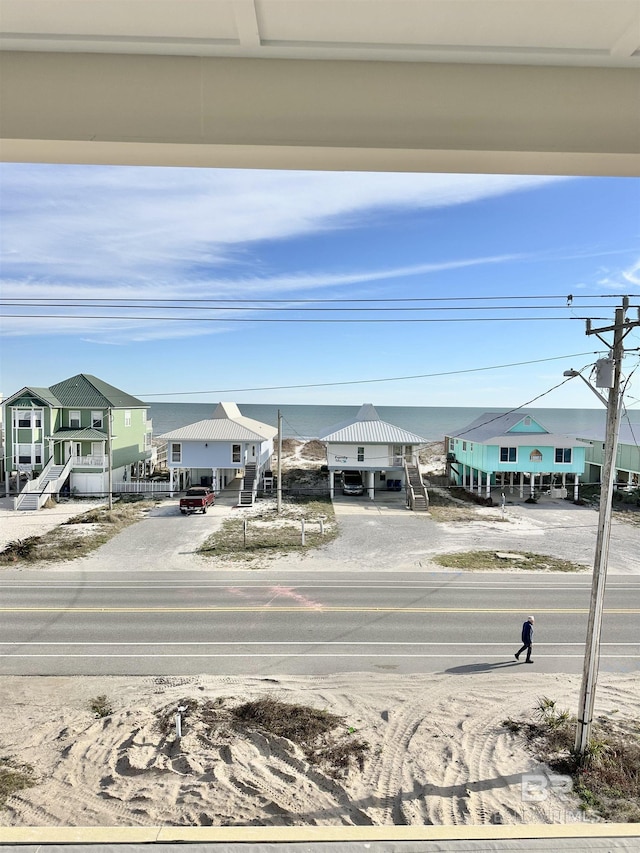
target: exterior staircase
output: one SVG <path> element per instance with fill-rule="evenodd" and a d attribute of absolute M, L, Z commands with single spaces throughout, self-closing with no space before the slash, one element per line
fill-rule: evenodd
<path fill-rule="evenodd" d="M 428 494 L 421 475 L 417 462 L 409 463 L 405 462 L 405 473 L 407 485 L 408 501 L 409 507 L 416 512 L 427 512 L 429 505 Z"/>
<path fill-rule="evenodd" d="M 250 463 L 245 466 L 245 471 L 243 487 L 240 491 L 239 496 L 239 506 L 251 506 L 253 505 L 257 489 L 256 472 L 256 464 Z"/>
<path fill-rule="evenodd" d="M 71 459 L 64 465 L 54 465 L 51 459 L 38 477 L 28 482 L 22 492 L 14 500 L 14 510 L 37 510 L 41 508 L 50 496 L 59 492 L 71 469 Z"/>
<path fill-rule="evenodd" d="M 35 492 L 26 492 L 22 497 L 17 499 L 16 509 L 21 510 L 39 510 L 39 494 Z"/>

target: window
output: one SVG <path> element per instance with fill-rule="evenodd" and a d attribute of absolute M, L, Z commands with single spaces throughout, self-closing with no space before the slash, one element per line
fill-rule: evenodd
<path fill-rule="evenodd" d="M 171 463 L 182 463 L 182 448 L 181 443 L 171 443 Z"/>
<path fill-rule="evenodd" d="M 31 464 L 32 460 L 31 455 L 32 448 L 30 444 L 17 444 L 17 458 L 18 464 Z"/>
<path fill-rule="evenodd" d="M 469 450 L 470 448 L 470 452 L 473 452 L 473 443 L 470 443 Z"/>
<path fill-rule="evenodd" d="M 16 454 L 15 458 L 20 465 L 42 465 L 42 444 L 16 444 Z"/>
<path fill-rule="evenodd" d="M 517 447 L 500 447 L 500 462 L 504 463 L 511 462 L 517 462 Z"/>
<path fill-rule="evenodd" d="M 131 425 L 131 411 L 129 410 L 125 410 L 124 415 L 124 426 L 126 427 L 130 427 Z"/>
<path fill-rule="evenodd" d="M 42 410 L 14 410 L 13 416 L 14 420 L 14 425 L 18 428 L 31 428 L 38 429 L 42 427 Z"/>
<path fill-rule="evenodd" d="M 103 423 L 103 413 L 100 411 L 91 411 L 91 419 L 92 427 L 98 429 L 102 429 Z"/>
<path fill-rule="evenodd" d="M 455 444 L 454 439 L 449 439 L 449 451 L 453 453 L 454 449 Z"/>
<path fill-rule="evenodd" d="M 530 454 L 530 462 L 537 463 L 542 462 L 543 457 L 541 451 L 535 448 Z"/>
<path fill-rule="evenodd" d="M 80 428 L 81 424 L 81 418 L 80 411 L 69 411 L 69 428 Z"/>
<path fill-rule="evenodd" d="M 364 462 L 364 446 L 359 446 L 357 449 L 357 461 L 360 462 Z"/>
<path fill-rule="evenodd" d="M 555 448 L 555 463 L 570 464 L 572 460 L 572 448 Z"/>
<path fill-rule="evenodd" d="M 145 435 L 145 445 L 144 443 L 145 450 L 151 449 L 152 445 L 152 433 L 150 432 L 146 432 Z"/>
<path fill-rule="evenodd" d="M 467 443 L 468 442 L 464 441 L 462 443 L 462 450 L 465 451 L 467 450 Z"/>
<path fill-rule="evenodd" d="M 232 463 L 241 463 L 241 444 L 232 444 Z"/>
<path fill-rule="evenodd" d="M 526 416 L 523 421 L 524 425 L 528 425 L 527 426 L 531 425 L 531 423 L 532 421 L 530 416 Z"/>

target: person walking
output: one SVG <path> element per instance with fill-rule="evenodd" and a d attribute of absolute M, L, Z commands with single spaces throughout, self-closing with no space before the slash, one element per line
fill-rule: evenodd
<path fill-rule="evenodd" d="M 515 654 L 515 658 L 519 660 L 521 653 L 526 650 L 527 651 L 525 662 L 529 664 L 534 662 L 531 658 L 532 647 L 534 627 L 535 620 L 533 616 L 529 616 L 525 622 L 523 623 L 521 636 L 523 645 Z"/>

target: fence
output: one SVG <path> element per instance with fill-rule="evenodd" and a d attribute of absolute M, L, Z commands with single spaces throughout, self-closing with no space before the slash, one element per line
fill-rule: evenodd
<path fill-rule="evenodd" d="M 166 481 L 121 481 L 113 484 L 112 489 L 113 493 L 140 494 L 169 495 L 171 488 L 170 482 Z"/>

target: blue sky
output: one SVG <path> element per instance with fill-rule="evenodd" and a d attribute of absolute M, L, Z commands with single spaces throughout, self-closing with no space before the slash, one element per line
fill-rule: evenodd
<path fill-rule="evenodd" d="M 586 337 L 583 317 L 601 317 L 593 325 L 606 325 L 623 292 L 640 304 L 640 179 L 308 172 L 1 164 L 2 294 L 4 299 L 130 299 L 199 299 L 254 300 L 222 303 L 209 313 L 193 302 L 186 311 L 175 308 L 4 307 L 1 393 L 8 395 L 26 385 L 48 386 L 78 372 L 90 373 L 146 400 L 301 403 L 510 407 L 525 403 L 563 381 L 563 370 L 588 366 L 605 347 L 594 337 Z M 598 408 L 598 402 L 578 379 L 536 401 L 536 406 Z M 443 300 L 436 302 L 308 302 L 302 314 L 298 300 Z M 631 377 L 628 405 L 640 409 L 640 381 Z M 449 375 L 356 384 L 329 384 L 440 373 Z M 377 317 L 385 322 L 303 322 L 331 317 L 351 320 Z M 297 310 L 258 312 L 255 300 L 277 300 L 269 306 Z M 562 357 L 557 360 L 490 370 L 476 368 Z M 638 364 L 637 353 L 625 358 L 626 375 Z M 640 332 L 626 339 L 628 349 L 640 346 Z M 309 311 L 311 307 L 339 308 L 343 311 Z M 388 310 L 343 312 L 353 307 Z M 194 317 L 189 323 L 163 318 Z M 268 389 L 307 384 L 317 387 Z M 295 322 L 262 322 L 282 317 Z M 439 322 L 398 322 L 430 318 Z M 500 297 L 490 303 L 476 297 Z"/>

